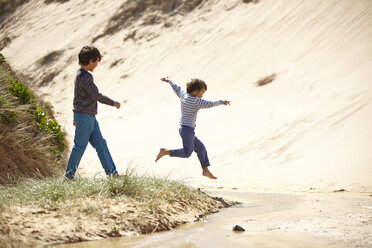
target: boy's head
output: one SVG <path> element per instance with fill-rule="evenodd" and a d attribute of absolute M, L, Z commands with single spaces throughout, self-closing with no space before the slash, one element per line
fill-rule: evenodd
<path fill-rule="evenodd" d="M 78 55 L 79 63 L 82 66 L 87 66 L 93 63 L 95 63 L 95 65 L 96 67 L 99 61 L 100 63 L 102 56 L 97 48 L 92 46 L 84 46 L 80 51 Z"/>
<path fill-rule="evenodd" d="M 191 79 L 191 81 L 186 84 L 187 88 L 187 93 L 191 94 L 192 96 L 196 96 L 200 98 L 204 97 L 203 96 L 203 95 L 207 89 L 207 85 L 206 84 L 203 80 L 197 79 Z"/>

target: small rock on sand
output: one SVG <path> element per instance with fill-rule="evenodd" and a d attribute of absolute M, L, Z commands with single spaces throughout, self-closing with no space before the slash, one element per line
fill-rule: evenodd
<path fill-rule="evenodd" d="M 245 230 L 244 228 L 238 225 L 234 225 L 233 227 L 233 231 L 242 232 L 246 231 Z"/>

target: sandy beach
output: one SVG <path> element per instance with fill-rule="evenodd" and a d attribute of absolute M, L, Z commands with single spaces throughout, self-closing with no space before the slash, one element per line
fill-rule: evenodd
<path fill-rule="evenodd" d="M 255 217 L 239 217 L 248 230 L 241 242 L 248 242 L 256 232 L 265 235 L 280 232 L 295 236 L 300 233 L 332 242 L 321 245 L 332 247 L 371 247 L 372 199 L 372 3 L 368 0 L 348 1 L 295 0 L 283 1 L 268 0 L 254 1 L 205 0 L 201 1 L 160 1 L 126 2 L 98 0 L 94 3 L 70 1 L 46 3 L 42 1 L 32 0 L 20 7 L 1 24 L 0 40 L 8 37 L 12 41 L 0 49 L 15 70 L 23 74 L 40 94 L 55 107 L 56 117 L 66 131 L 68 140 L 72 145 L 74 130 L 72 116 L 73 82 L 78 66 L 77 55 L 82 46 L 92 44 L 100 49 L 104 57 L 93 74 L 100 92 L 123 104 L 120 110 L 100 104 L 97 118 L 119 171 L 124 173 L 128 166 L 134 166 L 139 173 L 182 180 L 188 184 L 209 191 L 232 191 L 247 192 L 241 200 L 248 207 L 265 198 L 265 205 L 270 205 L 265 196 L 288 194 L 297 199 L 280 198 L 283 206 L 291 205 L 288 209 L 277 208 L 264 214 L 252 213 Z M 171 87 L 158 79 L 167 75 L 184 88 L 186 82 L 192 78 L 201 78 L 208 84 L 208 90 L 203 97 L 208 100 L 230 100 L 232 105 L 199 111 L 195 134 L 207 147 L 211 165 L 210 169 L 219 179 L 214 181 L 203 177 L 196 154 L 189 159 L 163 158 L 155 165 L 154 161 L 160 147 L 178 148 L 182 145 L 179 135 L 179 102 Z M 103 176 L 103 172 L 94 149 L 89 146 L 78 169 L 78 174 L 85 177 Z M 267 247 L 279 247 L 280 241 Z"/>
<path fill-rule="evenodd" d="M 20 204 L 16 203 L 7 209 L 1 209 L 0 222 L 0 247 L 42 247 L 52 245 L 105 239 L 115 237 L 130 237 L 164 231 L 172 230 L 183 224 L 191 223 L 203 218 L 207 214 L 217 213 L 220 209 L 236 204 L 236 202 L 228 202 L 219 197 L 210 197 L 199 191 L 193 192 L 183 186 L 168 182 L 164 182 L 169 188 L 152 192 L 156 197 L 150 197 L 144 194 L 139 197 L 122 193 L 105 195 L 103 192 L 93 193 L 75 198 L 67 197 L 58 201 L 50 201 L 46 204 L 35 202 L 31 204 L 24 202 Z M 60 187 L 70 187 L 65 184 L 92 184 L 98 184 L 93 182 L 80 180 L 76 182 L 60 183 Z M 120 184 L 119 180 L 127 185 L 132 184 L 124 179 L 112 179 L 111 184 Z M 45 190 L 40 185 L 39 190 Z M 146 188 L 150 191 L 155 189 Z"/>
<path fill-rule="evenodd" d="M 229 199 L 240 199 L 243 204 L 222 210 L 217 214 L 211 215 L 204 220 L 192 224 L 184 225 L 171 232 L 165 232 L 135 237 L 119 238 L 83 243 L 78 243 L 58 246 L 67 248 L 98 247 L 131 247 L 135 248 L 166 247 L 172 248 L 181 247 L 187 248 L 212 247 L 222 248 L 227 247 L 243 248 L 248 247 L 364 247 L 370 247 L 372 244 L 370 216 L 371 201 L 364 195 L 359 195 L 344 193 L 313 193 L 283 194 L 242 192 L 236 191 L 218 191 L 213 193 Z M 232 227 L 235 223 L 245 228 L 245 232 L 233 232 Z"/>

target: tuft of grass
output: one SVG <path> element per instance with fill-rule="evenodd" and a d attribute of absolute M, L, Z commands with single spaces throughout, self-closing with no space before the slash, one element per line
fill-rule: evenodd
<path fill-rule="evenodd" d="M 58 51 L 54 51 L 49 53 L 37 61 L 37 65 L 38 64 L 41 66 L 45 66 L 50 64 L 57 60 L 63 53 L 64 52 L 60 50 Z"/>
<path fill-rule="evenodd" d="M 151 233 L 158 231 L 170 230 L 199 216 L 216 212 L 220 208 L 229 206 L 226 202 L 212 197 L 181 182 L 162 178 L 140 176 L 132 174 L 133 171 L 116 178 L 77 178 L 70 180 L 59 177 L 46 178 L 39 180 L 31 179 L 9 186 L 0 188 L 0 248 L 2 243 L 22 246 L 34 241 L 36 245 L 53 245 L 56 241 L 65 243 L 81 241 L 81 237 L 87 235 L 88 240 L 97 237 L 109 237 L 126 235 L 128 231 L 140 234 Z M 64 231 L 51 232 L 48 228 L 40 230 L 40 226 L 51 227 L 50 218 L 54 219 L 57 223 L 61 223 Z M 13 238 L 9 237 L 12 233 L 16 234 Z M 27 223 L 28 229 L 22 228 Z M 20 241 L 20 245 L 16 242 Z"/>
<path fill-rule="evenodd" d="M 27 2 L 27 0 L 0 0 L 0 23 L 2 22 L 4 17 L 11 13 L 15 11 L 18 7 Z"/>
<path fill-rule="evenodd" d="M 30 179 L 12 186 L 0 188 L 0 213 L 12 206 L 34 206 L 48 208 L 64 208 L 63 206 L 72 202 L 79 204 L 82 199 L 89 198 L 111 199 L 123 197 L 133 199 L 148 204 L 148 208 L 155 211 L 159 205 L 164 202 L 174 203 L 175 202 L 192 207 L 194 203 L 209 198 L 207 195 L 180 182 L 163 178 L 125 175 L 118 178 L 84 178 L 78 177 L 73 180 L 68 180 L 63 177 L 53 177 L 40 180 Z"/>
<path fill-rule="evenodd" d="M 45 0 L 44 2 L 47 4 L 54 3 L 55 2 L 60 3 L 64 3 L 70 1 L 68 0 Z"/>
<path fill-rule="evenodd" d="M 60 172 L 65 163 L 65 158 L 63 155 L 66 147 L 66 143 L 63 132 L 60 125 L 54 120 L 51 105 L 40 100 L 20 81 L 7 63 L 3 55 L 0 54 L 0 160 L 0 184 L 11 183 L 19 178 L 27 177 L 34 177 L 38 178 L 52 175 Z"/>
<path fill-rule="evenodd" d="M 243 3 L 252 3 L 256 4 L 260 2 L 260 0 L 243 0 Z"/>
<path fill-rule="evenodd" d="M 11 110 L 6 110 L 0 113 L 0 121 L 5 124 L 8 125 L 13 125 L 11 124 L 16 123 L 18 115 L 13 109 L 9 109 Z"/>
<path fill-rule="evenodd" d="M 161 19 L 166 19 L 169 17 L 164 17 L 163 14 L 174 15 L 185 15 L 191 12 L 202 4 L 206 2 L 206 0 L 190 0 L 186 1 L 182 0 L 161 0 L 163 1 L 155 0 L 126 0 L 119 9 L 117 13 L 111 17 L 103 33 L 95 37 L 92 41 L 93 43 L 104 36 L 114 34 L 125 28 L 129 27 L 134 23 L 144 17 L 142 24 L 145 25 L 152 25 L 161 23 Z M 146 15 L 146 13 L 151 13 L 151 15 Z M 136 33 L 132 34 L 132 38 L 136 35 L 134 34 Z"/>
<path fill-rule="evenodd" d="M 61 126 L 53 119 L 48 116 L 45 112 L 42 107 L 39 107 L 34 95 L 29 89 L 12 75 L 3 70 L 4 77 L 7 75 L 5 82 L 1 82 L 9 85 L 9 90 L 17 99 L 22 104 L 30 104 L 31 106 L 30 110 L 33 114 L 38 126 L 40 131 L 46 131 L 52 134 L 55 138 L 56 143 L 58 148 L 53 150 L 58 154 L 62 154 L 66 146 L 64 138 L 64 134 L 61 130 Z M 1 65 L 5 63 L 5 59 L 3 55 L 1 55 L 0 64 Z M 45 103 L 43 107 L 46 107 Z"/>
<path fill-rule="evenodd" d="M 259 79 L 255 84 L 258 86 L 262 86 L 270 83 L 275 80 L 276 76 L 276 74 L 274 73 L 272 74 Z"/>

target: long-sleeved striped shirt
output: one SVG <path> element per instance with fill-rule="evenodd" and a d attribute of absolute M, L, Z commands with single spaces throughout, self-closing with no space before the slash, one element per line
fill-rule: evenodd
<path fill-rule="evenodd" d="M 78 70 L 75 80 L 74 96 L 73 105 L 73 112 L 80 113 L 84 113 L 93 115 L 97 115 L 97 101 L 101 102 L 101 103 L 109 105 L 114 106 L 114 101 L 111 99 L 101 94 L 98 89 L 93 80 L 93 76 L 82 68 Z"/>
<path fill-rule="evenodd" d="M 196 127 L 196 124 L 197 114 L 200 109 L 206 108 L 210 108 L 216 106 L 221 105 L 223 101 L 222 100 L 216 101 L 207 101 L 195 96 L 195 97 L 188 93 L 186 93 L 182 90 L 180 86 L 171 81 L 169 81 L 169 83 L 173 89 L 174 91 L 180 99 L 181 105 L 181 112 L 180 125 L 182 126 L 186 126 L 194 128 Z"/>

